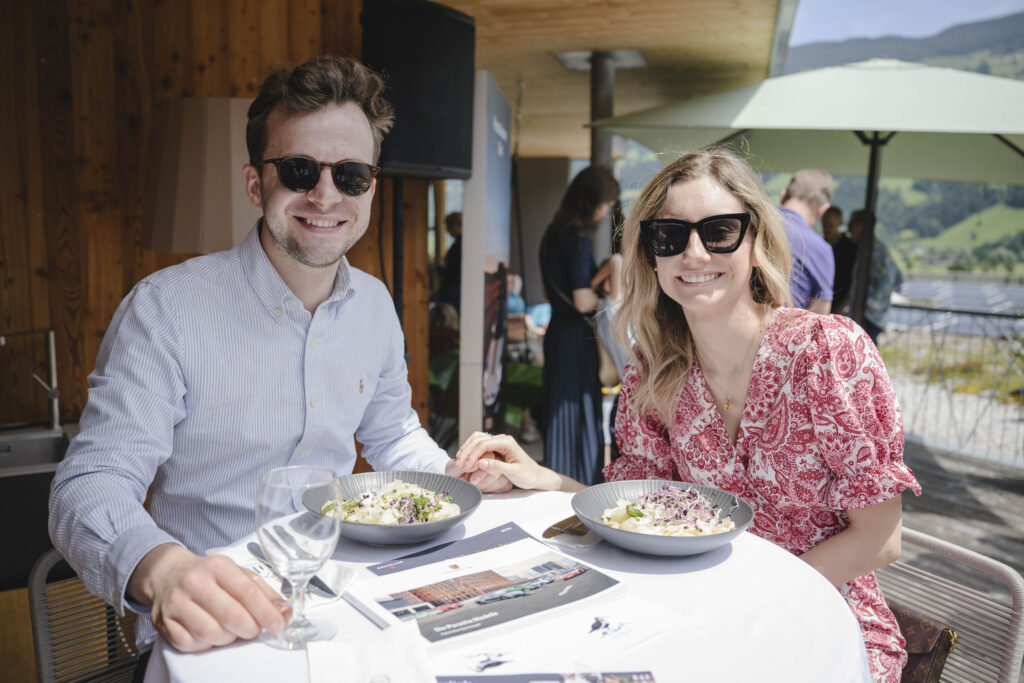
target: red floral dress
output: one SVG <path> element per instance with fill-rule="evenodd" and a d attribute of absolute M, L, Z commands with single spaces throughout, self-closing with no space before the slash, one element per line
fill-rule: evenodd
<path fill-rule="evenodd" d="M 636 367 L 628 366 L 623 379 L 616 422 L 618 445 L 622 456 L 603 470 L 606 480 L 661 478 L 710 485 L 737 494 L 752 506 L 755 516 L 749 531 L 799 555 L 847 527 L 847 511 L 883 502 L 910 488 L 920 496 L 920 485 L 903 461 L 904 435 L 897 400 L 877 351 L 866 333 L 846 317 L 816 315 L 800 309 L 779 309 L 767 328 L 755 361 L 736 442 L 733 446 L 696 360 L 674 408 L 674 423 L 667 428 L 656 416 L 637 417 L 632 400 L 640 377 Z M 839 587 L 861 625 L 874 678 L 878 681 L 898 682 L 905 659 L 905 642 L 872 572 Z"/>

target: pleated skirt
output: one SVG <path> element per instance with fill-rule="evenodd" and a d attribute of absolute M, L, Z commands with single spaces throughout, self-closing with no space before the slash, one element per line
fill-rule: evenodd
<path fill-rule="evenodd" d="M 578 316 L 567 318 L 555 316 L 547 329 L 544 340 L 544 359 L 543 382 L 545 403 L 544 464 L 553 470 L 589 485 L 603 481 L 601 473 L 603 462 L 603 438 L 600 383 L 598 377 L 599 360 L 593 328 L 586 319 Z"/>

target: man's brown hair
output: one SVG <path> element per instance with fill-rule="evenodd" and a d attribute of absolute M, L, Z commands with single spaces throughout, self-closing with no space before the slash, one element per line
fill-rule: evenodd
<path fill-rule="evenodd" d="M 795 173 L 785 191 L 787 197 L 801 200 L 814 211 L 831 202 L 832 192 L 832 177 L 828 172 L 817 169 L 803 169 Z"/>
<path fill-rule="evenodd" d="M 359 106 L 368 119 L 374 138 L 374 163 L 379 156 L 383 135 L 391 129 L 394 121 L 393 108 L 384 96 L 385 86 L 383 79 L 373 71 L 356 60 L 332 56 L 322 56 L 307 61 L 298 66 L 288 65 L 273 68 L 261 85 L 259 93 L 248 109 L 246 140 L 250 164 L 261 162 L 267 145 L 267 121 L 272 111 L 279 107 L 283 113 L 293 115 L 314 112 L 331 103 L 341 104 L 352 102 Z"/>

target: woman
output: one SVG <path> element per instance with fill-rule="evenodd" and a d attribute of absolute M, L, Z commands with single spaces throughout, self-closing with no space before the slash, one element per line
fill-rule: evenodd
<path fill-rule="evenodd" d="M 544 234 L 540 248 L 540 262 L 546 297 L 552 307 L 552 316 L 544 338 L 543 386 L 545 413 L 545 460 L 550 468 L 588 484 L 600 481 L 603 449 L 600 383 L 598 379 L 599 358 L 590 317 L 597 307 L 599 296 L 593 289 L 598 272 L 593 253 L 593 242 L 598 224 L 609 212 L 619 195 L 619 185 L 610 171 L 602 166 L 590 166 L 578 174 L 570 184 L 551 223 Z"/>
<path fill-rule="evenodd" d="M 900 556 L 901 490 L 921 491 L 912 473 L 904 464 L 902 423 L 893 391 L 877 351 L 865 333 L 848 319 L 788 308 L 788 248 L 778 216 L 748 165 L 728 151 L 714 150 L 689 153 L 661 171 L 644 190 L 624 230 L 625 300 L 617 322 L 620 333 L 628 326 L 636 343 L 623 383 L 616 424 L 621 457 L 603 470 L 607 479 L 666 478 L 715 486 L 737 494 L 756 512 L 750 530 L 801 557 L 837 586 L 859 620 L 875 680 L 898 682 L 906 655 L 895 619 L 886 605 L 873 572 Z M 582 485 L 533 464 L 510 438 L 474 434 L 456 456 L 468 465 L 484 453 L 497 453 L 501 459 L 478 460 L 479 478 L 503 475 L 520 487 L 578 490 Z"/>

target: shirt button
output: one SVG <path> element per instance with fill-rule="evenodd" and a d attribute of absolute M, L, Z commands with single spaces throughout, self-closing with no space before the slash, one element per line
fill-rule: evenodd
<path fill-rule="evenodd" d="M 295 307 L 299 304 L 295 298 L 291 298 L 289 301 L 289 305 L 293 307 Z"/>
<path fill-rule="evenodd" d="M 315 340 L 311 340 L 310 343 L 310 349 L 315 348 L 316 344 L 316 342 Z"/>
<path fill-rule="evenodd" d="M 279 316 L 282 314 L 282 310 L 279 308 L 275 308 L 273 312 L 275 316 Z"/>
<path fill-rule="evenodd" d="M 316 398 L 312 398 L 310 402 L 311 404 L 311 406 L 315 408 L 317 404 L 317 400 Z"/>
<path fill-rule="evenodd" d="M 297 455 L 301 456 L 305 454 L 306 453 L 306 449 L 304 448 L 300 448 L 297 453 Z"/>

